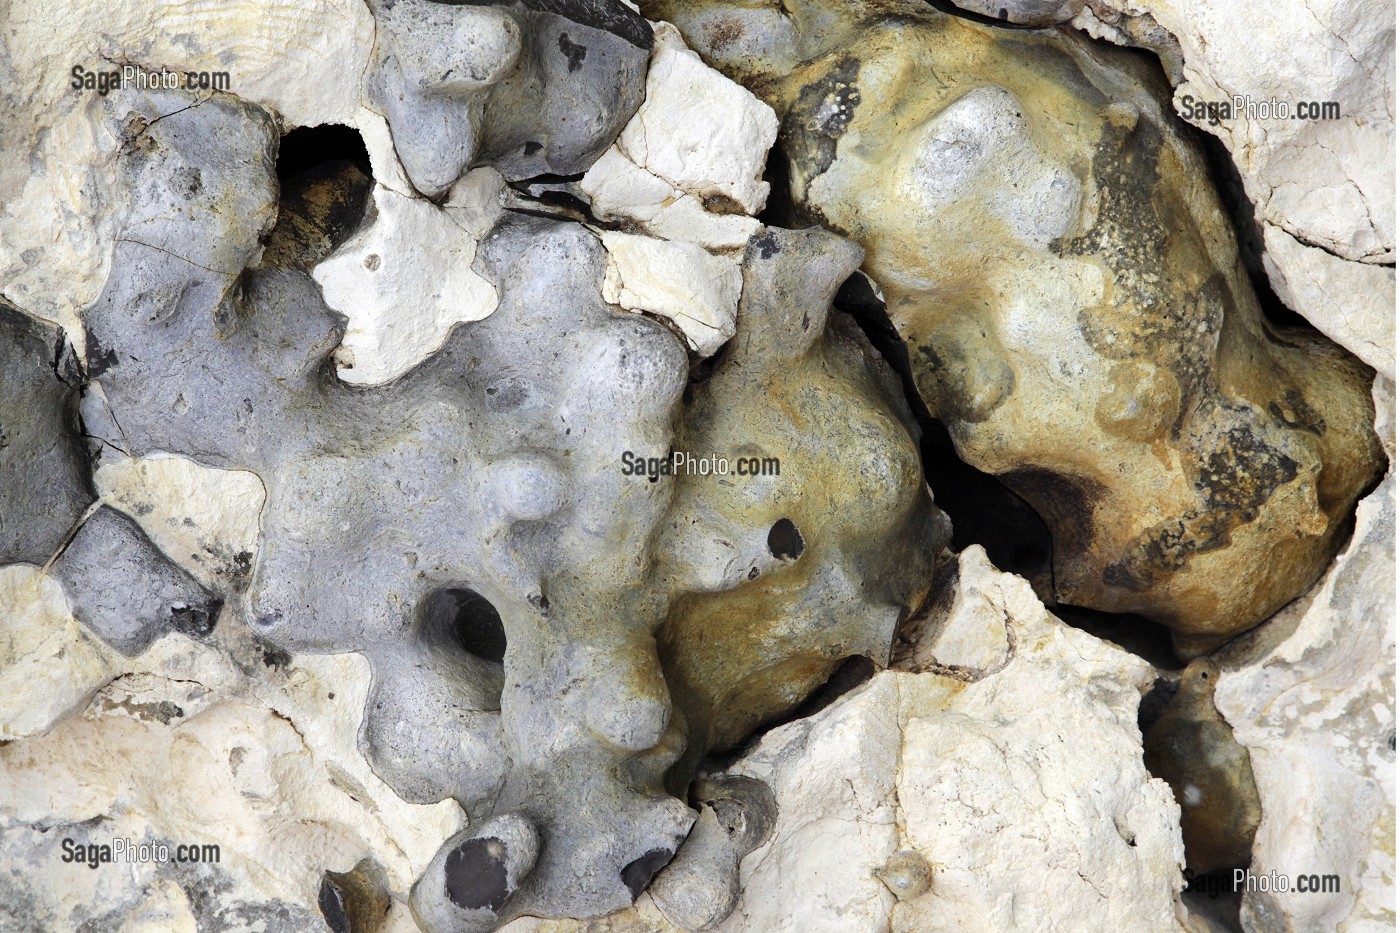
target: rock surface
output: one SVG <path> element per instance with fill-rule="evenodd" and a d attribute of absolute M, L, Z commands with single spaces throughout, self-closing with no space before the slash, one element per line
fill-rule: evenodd
<path fill-rule="evenodd" d="M 1254 843 L 1252 869 L 1257 876 L 1277 872 L 1288 878 L 1288 891 L 1245 893 L 1241 919 L 1249 932 L 1331 929 L 1354 931 L 1389 929 L 1394 925 L 1395 869 L 1395 601 L 1393 588 L 1395 525 L 1393 473 L 1358 507 L 1357 528 L 1351 543 L 1319 586 L 1225 653 L 1215 701 L 1240 743 L 1249 749 L 1264 814 Z M 1339 875 L 1339 892 L 1294 891 L 1299 875 Z"/>
<path fill-rule="evenodd" d="M 505 3 L 77 0 L 58 9 L 0 8 L 0 508 L 0 920 L 4 930 L 666 931 L 1231 930 L 1391 929 L 1394 924 L 1394 503 L 1379 453 L 1394 454 L 1393 28 L 1361 3 L 1285 0 L 1269 17 L 1239 1 L 962 0 L 978 17 L 905 0 L 646 0 L 550 0 Z M 964 456 L 1027 493 L 1053 526 L 1058 564 L 1036 591 L 1173 624 L 1183 652 L 1203 652 L 1324 579 L 1265 623 L 1179 673 L 1152 624 L 1064 607 L 1063 624 L 976 546 L 951 556 L 941 457 L 943 437 L 919 438 L 924 407 L 946 422 Z M 1185 119 L 1220 137 L 1238 168 L 1264 251 L 1244 264 Z M 1341 891 L 1207 899 L 1180 872 L 1247 864 L 1255 873 L 1338 875 Z M 1230 94 L 1338 101 L 1340 119 L 1270 120 L 1187 106 Z M 113 840 L 220 847 L 218 860 L 88 864 Z M 1269 325 L 1249 287 L 1260 275 L 1334 341 Z M 1156 51 L 1174 96 L 1151 61 L 1087 42 L 1074 31 Z M 1160 669 L 1086 634 L 1127 630 Z"/>
<path fill-rule="evenodd" d="M 828 321 L 832 297 L 860 254 L 828 233 L 769 232 L 743 255 L 713 257 L 698 245 L 604 232 L 602 241 L 581 224 L 501 212 L 499 176 L 485 168 L 456 181 L 441 206 L 377 185 L 342 165 L 274 183 L 275 125 L 266 111 L 228 96 L 196 103 L 180 91 L 114 93 L 100 117 L 124 142 L 113 198 L 126 207 L 106 285 L 83 316 L 91 391 L 83 412 L 95 443 L 135 459 L 167 456 L 256 478 L 263 492 L 257 546 L 238 573 L 205 573 L 215 593 L 166 558 L 133 518 L 104 505 L 79 528 L 54 566 L 78 618 L 119 650 L 136 655 L 170 629 L 207 638 L 222 598 L 261 636 L 287 652 L 363 652 L 376 673 L 359 738 L 375 772 L 415 804 L 454 797 L 475 821 L 509 823 L 539 856 L 509 862 L 501 891 L 455 898 L 454 866 L 477 863 L 490 838 L 472 831 L 447 843 L 415 888 L 412 910 L 431 929 L 489 926 L 521 913 L 596 915 L 629 904 L 685 838 L 695 814 L 662 785 L 669 769 L 678 794 L 703 753 L 798 705 L 849 654 L 885 661 L 895 622 L 924 599 L 930 562 L 947 541 L 947 526 L 922 487 L 910 417 L 889 371 L 850 324 Z M 735 354 L 725 375 L 684 403 L 690 357 L 672 332 L 609 304 L 608 257 L 660 259 L 680 251 L 699 271 L 621 261 L 616 301 L 680 315 L 690 307 L 667 302 L 691 285 L 714 297 L 701 305 L 721 334 L 700 348 L 712 353 L 742 320 L 755 347 Z M 627 455 L 668 461 L 675 440 L 701 461 L 774 464 L 773 473 L 737 484 L 689 468 L 652 478 L 627 469 Z M 917 560 L 900 559 L 882 545 L 887 532 L 916 543 Z M 870 457 L 853 472 L 841 446 L 853 430 Z M 713 567 L 715 534 L 750 561 Z M 835 519 L 821 502 L 849 498 L 863 503 Z M 767 642 L 757 657 L 733 649 L 754 636 Z M 575 805 L 579 786 L 588 786 L 593 806 Z M 372 211 L 356 232 L 357 198 Z M 774 409 L 786 392 L 803 404 Z M 115 496 L 140 514 L 139 496 Z M 667 685 L 687 681 L 673 704 Z"/>
<path fill-rule="evenodd" d="M 1363 360 L 1393 378 L 1394 355 L 1395 172 L 1394 4 L 1284 2 L 1264 7 L 1242 0 L 1215 0 L 1205 5 L 1174 0 L 1009 3 L 957 0 L 963 8 L 993 16 L 997 6 L 1015 22 L 1042 25 L 1067 22 L 1093 36 L 1157 51 L 1175 88 L 1174 106 L 1180 117 L 1221 140 L 1238 171 L 1264 241 L 1264 265 L 1272 286 L 1287 305 Z"/>
<path fill-rule="evenodd" d="M 1172 627 L 1181 651 L 1198 654 L 1265 619 L 1315 581 L 1338 546 L 1354 500 L 1379 474 L 1379 447 L 1370 433 L 1369 372 L 1347 354 L 1307 333 L 1279 331 L 1264 321 L 1200 154 L 1174 121 L 1165 84 L 1143 62 L 1064 34 L 1004 30 L 947 16 L 920 3 L 874 0 L 858 5 L 812 2 L 775 17 L 744 4 L 650 4 L 648 10 L 670 17 L 716 66 L 745 81 L 779 112 L 791 195 L 801 214 L 846 232 L 868 249 L 864 268 L 878 284 L 909 354 L 916 386 L 931 415 L 947 424 L 961 458 L 1002 480 L 1037 508 L 1054 535 L 1055 596 L 1062 601 L 1103 611 L 1136 613 Z M 734 45 L 712 17 L 722 13 L 749 41 Z M 1248 573 L 1265 560 L 1273 573 Z"/>
<path fill-rule="evenodd" d="M 0 808 L 0 925 L 15 930 L 102 928 L 177 929 L 251 927 L 288 933 L 314 928 L 321 921 L 315 904 L 325 870 L 349 872 L 363 858 L 372 858 L 395 893 L 387 929 L 413 930 L 403 893 L 443 839 L 464 823 L 456 803 L 411 806 L 375 776 L 357 747 L 355 726 L 369 690 L 371 667 L 355 655 L 293 659 L 256 640 L 242 627 L 220 625 L 214 638 L 198 643 L 181 634 L 167 634 L 136 660 L 124 658 L 91 637 L 72 619 L 57 584 L 33 568 L 13 566 L 0 569 L 0 673 L 7 685 L 0 711 L 0 778 L 8 789 Z M 169 861 L 113 864 L 63 861 L 65 837 L 76 846 L 109 845 L 116 839 L 168 846 Z M 217 861 L 176 862 L 176 845 L 218 845 Z M 10 703 L 22 677 L 29 695 L 49 697 L 48 709 Z M 54 684 L 52 691 L 35 691 L 36 681 Z"/>
<path fill-rule="evenodd" d="M 779 813 L 771 839 L 743 859 L 739 905 L 719 931 L 882 933 L 889 931 L 1099 929 L 1190 930 L 1177 898 L 1182 860 L 1177 807 L 1167 785 L 1146 773 L 1136 721 L 1138 700 L 1155 676 L 1148 664 L 1050 617 L 1023 580 L 994 570 L 976 546 L 961 554 L 955 586 L 964 599 L 985 593 L 987 611 L 1001 618 L 1010 654 L 1002 670 L 983 675 L 888 670 L 816 714 L 767 732 L 728 772 L 759 779 L 773 788 Z M 505 929 L 511 933 L 674 930 L 645 898 L 634 910 L 588 925 L 521 920 Z M 950 618 L 943 635 L 955 641 L 969 618 Z M 924 862 L 932 883 L 925 891 L 915 878 Z M 909 892 L 901 899 L 889 885 Z"/>

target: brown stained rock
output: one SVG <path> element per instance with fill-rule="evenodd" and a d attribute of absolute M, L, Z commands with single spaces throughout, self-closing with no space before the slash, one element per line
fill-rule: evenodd
<path fill-rule="evenodd" d="M 1236 742 L 1229 722 L 1216 709 L 1213 698 L 1220 671 L 1209 659 L 1199 658 L 1184 670 L 1177 694 L 1144 736 L 1144 761 L 1153 775 L 1169 782 L 1182 812 L 1181 824 L 1187 865 L 1197 875 L 1250 864 L 1253 840 L 1261 819 L 1261 806 L 1248 750 Z"/>
<path fill-rule="evenodd" d="M 922 484 L 915 428 L 892 372 L 845 315 L 830 315 L 832 295 L 860 260 L 860 249 L 823 232 L 772 230 L 751 242 L 744 260 L 744 287 L 736 337 L 708 380 L 695 386 L 677 449 L 709 450 L 736 463 L 742 458 L 773 457 L 781 464 L 779 476 L 679 476 L 662 549 L 679 595 L 658 635 L 658 650 L 674 702 L 689 726 L 691 758 L 715 747 L 730 747 L 766 721 L 789 711 L 826 680 L 846 656 L 863 655 L 885 665 L 897 622 L 923 601 L 951 529 Z"/>
<path fill-rule="evenodd" d="M 863 269 L 882 287 L 891 319 L 908 345 L 917 389 L 933 415 L 947 424 L 962 459 L 1001 478 L 1042 513 L 1054 536 L 1055 595 L 1065 603 L 1146 616 L 1172 628 L 1180 651 L 1196 654 L 1263 620 L 1314 582 L 1342 542 L 1353 504 L 1378 476 L 1381 452 L 1372 431 L 1368 368 L 1316 334 L 1278 328 L 1264 320 L 1200 153 L 1169 109 L 1169 89 L 1148 61 L 1065 34 L 1003 30 L 942 14 L 921 3 L 881 0 L 852 4 L 805 0 L 784 5 L 652 2 L 645 13 L 672 18 L 708 62 L 745 82 L 779 113 L 791 193 L 800 214 L 849 234 L 868 251 Z"/>

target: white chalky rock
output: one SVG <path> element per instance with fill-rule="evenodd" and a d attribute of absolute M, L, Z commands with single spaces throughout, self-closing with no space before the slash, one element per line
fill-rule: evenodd
<path fill-rule="evenodd" d="M 762 225 L 750 216 L 717 214 L 707 211 L 697 197 L 684 192 L 632 162 L 616 145 L 612 145 L 579 182 L 579 190 L 589 198 L 593 214 L 603 220 L 633 220 L 648 233 L 661 239 L 690 241 L 710 250 L 741 250 Z"/>
<path fill-rule="evenodd" d="M 1034 614 L 1040 606 L 1039 601 L 1019 578 L 993 570 L 982 547 L 975 545 L 967 548 L 958 557 L 957 577 L 952 586 L 952 603 L 946 614 L 922 627 L 918 638 L 906 648 L 897 649 L 898 667 L 911 670 L 951 669 L 976 676 L 984 676 L 1001 668 L 1008 661 L 1011 648 L 1005 620 L 1009 615 L 1019 617 Z"/>
<path fill-rule="evenodd" d="M 355 385 L 380 385 L 401 376 L 441 347 L 453 325 L 482 319 L 495 310 L 498 300 L 494 287 L 471 268 L 479 242 L 500 215 L 503 180 L 493 169 L 480 169 L 465 176 L 454 185 L 443 207 L 378 186 L 372 192 L 376 217 L 312 271 L 330 307 L 346 315 L 350 322 L 336 354 L 339 378 Z"/>
<path fill-rule="evenodd" d="M 604 300 L 630 310 L 651 312 L 669 319 L 682 331 L 693 350 L 703 357 L 708 357 L 734 335 L 738 304 L 743 285 L 739 264 L 727 258 L 713 256 L 698 245 L 605 231 L 600 235 L 609 255 L 603 290 Z"/>
<path fill-rule="evenodd" d="M 208 587 L 220 589 L 250 572 L 258 544 L 259 518 L 266 494 L 260 479 L 252 472 L 211 468 L 187 459 L 173 456 L 138 458 L 104 456 L 102 464 L 96 471 L 93 480 L 103 500 L 131 516 L 162 551 Z"/>
<path fill-rule="evenodd" d="M 97 75 L 120 71 L 124 64 L 173 74 L 182 87 L 192 72 L 197 95 L 201 80 L 227 76 L 227 91 L 277 113 L 285 128 L 326 123 L 356 124 L 360 118 L 361 78 L 370 60 L 375 26 L 367 4 L 353 0 L 130 0 L 116 5 L 95 0 L 72 0 L 57 8 L 31 4 L 0 4 L 0 59 L 10 79 L 0 97 L 0 113 L 5 114 L 6 158 L 0 160 L 0 293 L 26 311 L 63 326 L 81 355 L 85 347 L 76 311 L 95 300 L 107 277 L 111 246 L 123 205 L 113 203 L 115 160 L 122 141 L 103 128 Z M 72 87 L 90 77 L 94 87 Z"/>
<path fill-rule="evenodd" d="M 60 583 L 27 563 L 0 567 L 0 740 L 11 740 L 42 733 L 58 721 L 80 710 L 111 676 L 113 654 L 70 615 Z"/>
<path fill-rule="evenodd" d="M 1395 376 L 1395 326 L 1396 284 L 1394 268 L 1343 260 L 1325 250 L 1305 245 L 1279 228 L 1266 224 L 1264 228 L 1265 255 L 1264 262 L 1274 289 L 1285 304 L 1305 314 L 1309 321 L 1330 338 L 1353 352 L 1365 362 L 1392 380 Z"/>
<path fill-rule="evenodd" d="M 357 748 L 357 734 L 370 684 L 370 665 L 358 655 L 289 657 L 266 648 L 225 618 L 205 642 L 168 634 L 137 659 L 122 658 L 71 619 L 59 585 L 28 564 L 0 568 L 0 738 L 12 741 L 0 748 L 0 927 L 9 928 L 167 930 L 212 928 L 229 921 L 248 929 L 313 929 L 321 922 L 317 901 L 323 871 L 347 871 L 367 856 L 382 868 L 392 901 L 388 930 L 414 930 L 406 904 L 407 891 L 444 840 L 466 825 L 460 806 L 449 800 L 426 807 L 406 803 L 374 774 Z M 63 860 L 62 838 L 104 844 L 118 837 L 144 842 L 218 844 L 221 858 L 211 865 L 148 864 L 88 866 Z"/>
<path fill-rule="evenodd" d="M 1395 148 L 1395 30 L 1393 2 L 1292 0 L 1263 4 L 1247 0 L 1091 0 L 1071 22 L 1089 34 L 1119 42 L 1155 46 L 1170 66 L 1178 50 L 1184 64 L 1176 81 L 1175 106 L 1188 121 L 1220 139 L 1231 154 L 1264 233 L 1269 281 L 1286 303 L 1348 349 L 1387 374 L 1394 374 Z M 1297 105 L 1337 103 L 1339 115 L 1296 119 Z M 1237 95 L 1244 107 L 1220 120 L 1218 105 L 1233 104 Z M 1150 37 L 1161 28 L 1176 41 L 1170 50 Z M 1350 269 L 1350 262 L 1391 267 Z M 1200 104 L 1217 105 L 1215 119 Z"/>
<path fill-rule="evenodd" d="M 1039 605 L 1026 582 L 992 568 L 978 548 L 962 559 L 959 584 L 965 599 L 978 589 L 1004 609 L 1012 659 L 999 672 L 971 680 L 939 674 L 887 672 L 815 716 L 777 728 L 733 769 L 771 783 L 780 813 L 772 840 L 745 858 L 741 873 L 744 895 L 723 931 L 829 931 L 987 931 L 1073 929 L 1178 930 L 1181 847 L 1176 804 L 1168 787 L 1145 771 L 1136 719 L 1139 697 L 1154 680 L 1153 668 L 1130 654 L 1057 621 Z M 899 849 L 915 849 L 933 868 L 931 891 L 899 902 L 873 874 Z"/>
<path fill-rule="evenodd" d="M 765 203 L 770 186 L 761 179 L 767 153 L 777 137 L 778 121 L 771 108 L 745 89 L 709 67 L 687 48 L 674 26 L 663 23 L 656 26 L 656 41 L 647 78 L 645 101 L 621 134 L 617 144 L 632 162 L 702 200 L 719 195 L 738 203 L 746 213 L 757 213 Z"/>
<path fill-rule="evenodd" d="M 1395 929 L 1395 596 L 1395 485 L 1393 473 L 1359 506 L 1354 539 L 1319 585 L 1251 634 L 1225 657 L 1215 696 L 1216 706 L 1233 727 L 1235 739 L 1248 749 L 1264 815 L 1254 842 L 1252 870 L 1262 876 L 1276 871 L 1292 882 L 1299 874 L 1340 875 L 1340 892 L 1246 893 L 1241 915 L 1248 932 L 1331 930 L 1355 933 Z"/>
<path fill-rule="evenodd" d="M 1145 770 L 1136 713 L 1141 695 L 1156 678 L 1149 664 L 1053 618 L 1023 579 L 996 570 L 976 545 L 961 553 L 953 607 L 926 648 L 948 652 L 999 618 L 1005 666 L 987 675 L 966 669 L 949 674 L 886 671 L 817 714 L 773 729 L 729 770 L 765 781 L 774 790 L 779 815 L 771 838 L 741 861 L 739 905 L 717 929 L 727 933 L 942 933 L 1065 930 L 1194 931 L 1208 929 L 1205 919 L 1187 915 L 1178 898 L 1184 859 L 1177 805 L 1168 786 Z M 599 922 L 518 920 L 507 933 L 673 933 L 674 928 L 645 894 L 633 908 Z M 991 638 L 970 638 L 978 647 L 967 659 L 995 656 Z M 910 883 L 903 899 L 891 893 L 927 867 L 933 884 Z"/>

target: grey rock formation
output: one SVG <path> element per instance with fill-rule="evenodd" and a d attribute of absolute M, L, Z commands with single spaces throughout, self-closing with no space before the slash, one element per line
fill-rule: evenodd
<path fill-rule="evenodd" d="M 307 216 L 341 217 L 364 187 L 349 170 L 314 197 L 290 184 L 274 230 L 273 125 L 257 108 L 222 98 L 183 111 L 175 98 L 153 95 L 111 105 L 129 135 L 124 178 L 132 206 L 102 295 L 85 316 L 94 379 L 109 405 L 109 441 L 138 456 L 160 451 L 258 474 L 267 490 L 260 547 L 247 591 L 228 595 L 262 637 L 291 652 L 363 652 L 375 669 L 360 740 L 376 771 L 414 803 L 455 797 L 476 823 L 446 845 L 413 893 L 416 915 L 432 930 L 486 928 L 516 915 L 594 916 L 629 905 L 684 841 L 696 814 L 664 789 L 682 792 L 700 756 L 794 706 L 850 654 L 886 661 L 896 621 L 920 602 L 949 530 L 923 488 L 910 417 L 892 375 L 850 321 L 827 321 L 832 294 L 859 262 L 860 251 L 827 233 L 773 231 L 749 246 L 748 287 L 732 356 L 684 401 L 690 365 L 683 344 L 661 323 L 608 306 L 601 293 L 607 254 L 596 236 L 577 224 L 508 213 L 482 241 L 473 268 L 496 288 L 501 303 L 489 317 L 453 331 L 437 353 L 393 382 L 370 390 L 339 383 L 328 360 L 342 332 L 308 269 L 334 245 Z M 727 459 L 775 457 L 782 478 L 631 474 L 622 455 L 669 461 L 674 448 Z M 473 864 L 501 875 L 501 886 L 469 892 L 458 877 Z M 913 560 L 886 548 L 888 534 L 918 542 Z M 847 442 L 853 429 L 863 439 L 853 460 Z M 758 636 L 767 647 L 756 653 L 738 649 Z M 266 235 L 261 265 L 245 270 Z"/>
<path fill-rule="evenodd" d="M 721 775 L 697 782 L 695 789 L 700 814 L 685 844 L 671 863 L 660 874 L 649 890 L 667 920 L 693 933 L 712 929 L 730 915 L 740 896 L 739 867 L 743 857 L 768 840 L 777 817 L 777 806 L 771 789 L 761 781 L 740 775 Z"/>
<path fill-rule="evenodd" d="M 442 194 L 471 165 L 490 162 L 511 179 L 582 173 L 609 147 L 642 101 L 652 34 L 645 20 L 617 0 L 533 0 L 507 5 L 468 4 L 452 5 L 420 0 L 385 0 L 374 4 L 380 39 L 369 96 L 384 109 L 395 138 L 396 149 L 415 188 L 431 197 Z"/>
<path fill-rule="evenodd" d="M 50 560 L 94 498 L 78 422 L 78 386 L 82 377 L 70 346 L 57 328 L 38 322 L 0 300 L 0 565 L 23 562 L 41 565 Z"/>
<path fill-rule="evenodd" d="M 103 505 L 82 524 L 55 562 L 53 572 L 66 589 L 74 616 L 111 645 L 129 656 L 145 650 L 155 638 L 169 631 L 179 631 L 196 638 L 206 635 L 214 628 L 222 603 L 154 546 L 131 517 Z"/>

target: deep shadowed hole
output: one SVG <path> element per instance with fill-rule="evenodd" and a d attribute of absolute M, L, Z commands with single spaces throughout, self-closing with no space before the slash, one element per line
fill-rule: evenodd
<path fill-rule="evenodd" d="M 636 900 L 655 876 L 671 859 L 674 853 L 667 849 L 653 849 L 623 867 L 620 873 L 621 879 L 631 893 L 633 900 Z"/>
<path fill-rule="evenodd" d="M 786 157 L 780 144 L 772 147 L 768 154 L 763 175 L 764 180 L 769 184 L 769 196 L 764 207 L 757 216 L 758 220 L 766 226 L 795 229 L 803 225 L 799 223 L 790 195 L 790 172 Z"/>
<path fill-rule="evenodd" d="M 172 605 L 169 609 L 171 621 L 177 631 L 193 638 L 204 638 L 214 631 L 223 602 L 217 599 L 203 606 L 191 606 L 184 604 Z"/>
<path fill-rule="evenodd" d="M 1246 195 L 1243 180 L 1228 150 L 1221 140 L 1178 117 L 1177 122 L 1186 136 L 1193 138 L 1202 149 L 1209 179 L 1221 199 L 1224 210 L 1230 220 L 1249 279 L 1267 321 L 1275 325 L 1317 332 L 1315 327 L 1305 318 L 1285 305 L 1273 289 L 1263 263 L 1264 248 L 1261 230 L 1255 219 L 1254 207 Z"/>
<path fill-rule="evenodd" d="M 771 527 L 767 539 L 768 547 L 773 556 L 781 560 L 795 560 L 805 551 L 805 543 L 796 525 L 789 518 L 781 518 Z"/>
<path fill-rule="evenodd" d="M 465 841 L 448 855 L 444 867 L 446 896 L 456 905 L 468 910 L 484 909 L 499 912 L 509 895 L 504 845 L 499 839 L 489 837 Z"/>
<path fill-rule="evenodd" d="M 323 163 L 345 161 L 354 162 L 366 176 L 371 175 L 369 156 L 360 134 L 353 128 L 337 124 L 327 124 L 313 127 L 299 127 L 282 136 L 277 159 L 277 175 L 280 181 L 285 181 Z"/>
<path fill-rule="evenodd" d="M 1213 928 L 1224 933 L 1242 933 L 1243 928 L 1238 916 L 1242 905 L 1243 884 L 1236 890 L 1233 876 L 1236 868 L 1232 867 L 1198 875 L 1188 869 L 1184 876 L 1186 887 L 1181 896 L 1193 914 L 1209 917 L 1214 923 Z M 1246 864 L 1237 868 L 1249 868 Z"/>
<path fill-rule="evenodd" d="M 1138 714 L 1139 731 L 1145 734 L 1162 715 L 1179 690 L 1179 684 L 1174 680 L 1158 676 L 1153 686 L 1140 700 Z"/>
<path fill-rule="evenodd" d="M 481 659 L 497 663 L 502 663 L 507 645 L 506 635 L 499 613 L 489 600 L 469 588 L 445 588 L 436 591 L 427 598 L 423 608 L 425 627 L 430 632 L 450 633 L 463 650 Z"/>

